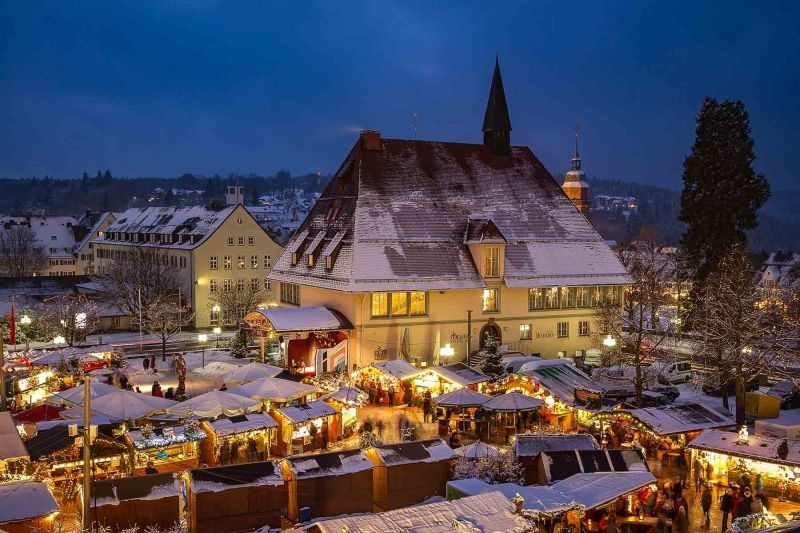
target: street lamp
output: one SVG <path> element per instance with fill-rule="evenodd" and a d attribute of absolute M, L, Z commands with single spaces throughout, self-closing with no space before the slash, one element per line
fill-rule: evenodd
<path fill-rule="evenodd" d="M 206 367 L 205 366 L 205 355 L 204 357 L 205 349 L 205 343 L 206 343 L 208 339 L 208 335 L 203 333 L 200 334 L 199 333 L 197 339 L 200 344 L 201 342 L 202 350 L 202 368 Z"/>
<path fill-rule="evenodd" d="M 30 317 L 25 313 L 20 319 L 19 324 L 26 327 L 30 325 L 32 321 Z M 23 333 L 25 336 L 26 352 L 29 351 L 29 339 L 27 331 L 23 330 Z"/>
<path fill-rule="evenodd" d="M 444 345 L 446 346 L 440 348 L 440 357 L 446 357 L 444 358 L 452 357 L 455 355 L 455 351 L 453 347 L 448 343 Z"/>
<path fill-rule="evenodd" d="M 608 348 L 611 349 L 615 347 L 617 343 L 616 339 L 609 334 L 603 339 L 602 344 Z"/>
<path fill-rule="evenodd" d="M 213 332 L 216 336 L 216 348 L 219 348 L 219 343 L 221 332 L 221 327 L 217 326 L 213 328 Z"/>

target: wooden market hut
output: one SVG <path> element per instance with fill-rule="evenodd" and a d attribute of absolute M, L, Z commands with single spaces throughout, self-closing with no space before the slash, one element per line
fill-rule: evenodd
<path fill-rule="evenodd" d="M 45 483 L 31 480 L 21 480 L 9 482 L 0 483 L 0 530 L 9 533 L 27 533 L 47 530 L 52 526 L 56 513 L 60 510 L 59 506 L 50 490 Z"/>
<path fill-rule="evenodd" d="M 598 445 L 592 436 L 588 434 L 565 434 L 528 433 L 524 434 L 517 434 L 514 443 L 514 452 L 524 470 L 524 485 L 536 484 L 540 478 L 538 461 L 540 454 L 559 451 L 588 451 L 598 449 Z"/>
<path fill-rule="evenodd" d="M 220 464 L 219 448 L 223 445 L 228 445 L 228 440 L 235 439 L 241 441 L 240 448 L 246 452 L 248 439 L 253 438 L 259 443 L 259 448 L 262 444 L 264 452 L 261 460 L 265 459 L 271 446 L 275 442 L 278 423 L 269 415 L 262 413 L 250 413 L 240 415 L 230 416 L 202 422 L 201 427 L 209 437 L 200 441 L 200 463 L 212 466 Z"/>
<path fill-rule="evenodd" d="M 159 474 L 98 481 L 92 483 L 91 520 L 112 531 L 119 531 L 135 527 L 143 529 L 153 526 L 161 526 L 174 524 L 179 521 L 180 495 L 179 487 L 172 473 Z"/>
<path fill-rule="evenodd" d="M 209 533 L 249 531 L 267 526 L 280 529 L 287 507 L 287 492 L 280 463 L 271 461 L 259 462 L 190 470 L 183 477 L 186 490 L 186 510 L 190 532 L 198 533 Z"/>
<path fill-rule="evenodd" d="M 416 373 L 406 378 L 411 384 L 414 395 L 429 393 L 434 397 L 460 388 L 467 387 L 474 390 L 478 389 L 479 385 L 488 382 L 490 377 L 460 362 L 447 365 L 429 367 L 418 369 Z"/>
<path fill-rule="evenodd" d="M 377 446 L 364 451 L 374 465 L 373 474 L 374 508 L 376 513 L 417 504 L 435 495 L 446 496 L 446 483 L 450 476 L 451 461 L 455 456 L 453 451 L 442 439 L 430 439 Z"/>
<path fill-rule="evenodd" d="M 311 518 L 373 511 L 373 464 L 361 450 L 356 449 L 338 452 L 291 457 L 283 460 L 283 471 L 288 490 L 288 500 L 287 515 L 291 521 L 306 521 Z"/>
<path fill-rule="evenodd" d="M 13 463 L 30 459 L 28 452 L 9 412 L 5 411 L 0 412 L 0 474 L 5 474 L 9 470 L 10 462 L 13 470 Z"/>
<path fill-rule="evenodd" d="M 540 453 L 535 462 L 536 466 L 536 477 L 531 484 L 544 485 L 549 485 L 566 479 L 577 474 L 588 474 L 600 472 L 649 472 L 649 468 L 640 449 L 591 449 L 587 450 L 553 451 Z M 528 476 L 526 471 L 526 481 Z"/>
<path fill-rule="evenodd" d="M 199 443 L 208 436 L 200 427 L 188 428 L 183 425 L 172 425 L 152 428 L 152 435 L 146 435 L 145 428 L 131 431 L 125 434 L 124 439 L 134 458 L 133 470 L 135 474 L 143 474 L 148 462 L 152 462 L 159 472 L 176 472 L 199 466 Z"/>
<path fill-rule="evenodd" d="M 341 432 L 341 414 L 332 406 L 324 401 L 319 400 L 311 402 L 273 409 L 270 414 L 279 423 L 278 430 L 278 437 L 271 450 L 272 454 L 282 456 L 295 455 L 311 451 L 325 449 L 328 443 L 337 441 Z"/>

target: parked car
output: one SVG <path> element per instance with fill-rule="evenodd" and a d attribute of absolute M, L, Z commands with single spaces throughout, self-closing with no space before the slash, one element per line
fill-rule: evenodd
<path fill-rule="evenodd" d="M 711 376 L 711 381 L 702 386 L 702 393 L 712 396 L 722 396 L 724 389 L 725 394 L 729 396 L 735 394 L 735 379 L 733 378 L 728 379 L 724 385 L 720 385 L 719 381 L 719 376 L 715 374 Z M 756 376 L 749 379 L 745 384 L 745 390 L 748 392 L 756 391 L 759 387 L 758 377 Z"/>
<path fill-rule="evenodd" d="M 680 390 L 676 387 L 672 385 L 662 385 L 660 386 L 649 387 L 651 391 L 658 393 L 667 398 L 669 402 L 674 402 L 680 395 Z"/>
<path fill-rule="evenodd" d="M 110 367 L 110 361 L 106 360 L 106 359 L 90 355 L 80 357 L 79 363 L 82 370 L 86 373 L 99 369 L 105 369 Z"/>
<path fill-rule="evenodd" d="M 658 361 L 652 365 L 659 373 L 659 382 L 663 384 L 682 383 L 686 383 L 691 379 L 692 371 L 692 367 L 690 361 L 680 360 L 671 360 L 667 361 Z"/>
<path fill-rule="evenodd" d="M 800 387 L 791 380 L 783 380 L 773 385 L 766 394 L 777 397 L 781 399 L 781 409 L 792 409 L 800 407 Z"/>

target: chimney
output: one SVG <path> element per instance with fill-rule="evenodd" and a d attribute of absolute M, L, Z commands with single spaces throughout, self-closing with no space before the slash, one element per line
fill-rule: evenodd
<path fill-rule="evenodd" d="M 361 133 L 361 138 L 363 147 L 365 150 L 376 151 L 381 151 L 381 141 L 380 132 L 375 130 L 363 130 Z"/>

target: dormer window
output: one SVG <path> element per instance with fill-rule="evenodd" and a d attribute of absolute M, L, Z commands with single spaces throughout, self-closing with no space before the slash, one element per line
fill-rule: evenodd
<path fill-rule="evenodd" d="M 486 246 L 484 253 L 484 266 L 483 273 L 484 277 L 500 277 L 500 246 Z"/>

